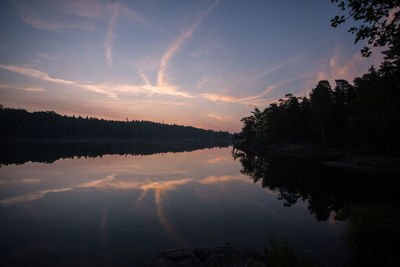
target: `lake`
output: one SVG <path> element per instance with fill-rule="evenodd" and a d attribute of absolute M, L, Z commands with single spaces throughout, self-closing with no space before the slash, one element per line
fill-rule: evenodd
<path fill-rule="evenodd" d="M 348 264 L 349 250 L 345 237 L 348 224 L 344 221 L 335 220 L 335 209 L 327 208 L 330 203 L 317 203 L 314 195 L 305 196 L 306 189 L 291 188 L 289 184 L 273 184 L 257 178 L 257 172 L 251 174 L 242 157 L 235 160 L 232 156 L 232 146 L 201 148 L 191 146 L 180 152 L 176 149 L 166 148 L 157 153 L 156 148 L 149 152 L 131 153 L 127 151 L 120 153 L 80 153 L 78 157 L 64 152 L 57 158 L 48 153 L 41 156 L 23 153 L 23 160 L 4 162 L 0 169 L 0 223 L 1 265 L 8 266 L 28 264 L 34 266 L 46 265 L 61 266 L 73 265 L 124 266 L 138 266 L 159 250 L 182 247 L 188 249 L 229 244 L 236 248 L 247 248 L 262 249 L 268 246 L 270 239 L 285 240 L 300 253 L 306 253 L 318 262 L 332 266 Z M 301 175 L 308 171 L 301 162 L 302 169 L 296 173 L 297 165 L 277 164 L 274 173 L 296 174 Z M 322 211 L 314 208 L 319 205 Z"/>

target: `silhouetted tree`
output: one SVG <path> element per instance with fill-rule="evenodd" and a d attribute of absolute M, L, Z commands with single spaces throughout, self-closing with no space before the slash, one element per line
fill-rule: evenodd
<path fill-rule="evenodd" d="M 355 42 L 356 43 L 361 40 L 367 40 L 367 44 L 361 51 L 364 56 L 368 57 L 371 53 L 371 47 L 389 47 L 386 51 L 382 52 L 385 54 L 385 61 L 383 65 L 387 71 L 392 68 L 400 69 L 400 0 L 375 0 L 371 1 L 361 0 L 331 0 L 332 3 L 336 3 L 343 11 L 348 11 L 349 15 L 356 21 L 361 22 L 356 26 L 351 27 L 348 31 L 356 35 Z M 335 16 L 331 21 L 332 27 L 336 27 L 345 22 L 347 18 L 343 15 L 339 16 Z"/>
<path fill-rule="evenodd" d="M 296 97 L 291 94 L 286 94 L 285 97 L 270 105 L 262 111 L 256 108 L 251 116 L 241 119 L 244 125 L 241 132 L 235 135 L 235 147 L 245 150 L 249 147 L 260 149 L 265 145 L 281 143 L 304 141 L 342 147 L 347 147 L 369 151 L 397 153 L 400 147 L 400 93 L 400 81 L 398 77 L 381 73 L 372 68 L 369 72 L 354 80 L 354 86 L 344 80 L 336 80 L 336 85 L 333 91 L 328 81 L 320 81 L 315 88 L 311 90 L 309 97 Z"/>
<path fill-rule="evenodd" d="M 115 121 L 93 118 L 89 118 L 62 116 L 52 111 L 44 111 L 31 113 L 21 109 L 16 109 L 4 108 L 0 110 L 0 137 L 17 138 L 45 138 L 84 139 L 128 139 L 147 138 L 208 139 L 231 139 L 231 134 L 227 132 L 207 130 L 196 128 L 189 126 L 170 125 L 146 121 Z"/>
<path fill-rule="evenodd" d="M 322 142 L 325 142 L 327 139 L 327 135 L 332 129 L 332 122 L 333 114 L 332 103 L 333 105 L 332 92 L 331 87 L 328 81 L 324 80 L 319 82 L 316 88 L 314 88 L 310 94 L 311 110 L 313 118 L 313 123 L 315 131 L 319 133 Z"/>

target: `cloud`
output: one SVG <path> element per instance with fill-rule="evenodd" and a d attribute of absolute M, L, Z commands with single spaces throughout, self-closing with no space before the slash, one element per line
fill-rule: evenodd
<path fill-rule="evenodd" d="M 95 0 L 72 0 L 68 1 L 46 0 L 38 2 L 25 2 L 18 0 L 14 0 L 13 3 L 20 18 L 26 23 L 37 29 L 52 31 L 58 31 L 64 29 L 92 29 L 93 27 L 89 20 L 95 20 L 108 21 L 107 32 L 106 37 L 104 42 L 106 61 L 109 66 L 112 66 L 112 47 L 114 31 L 118 17 L 121 15 L 126 18 L 143 23 L 149 23 L 139 13 L 125 5 L 116 1 L 107 2 Z"/>
<path fill-rule="evenodd" d="M 52 31 L 57 31 L 61 29 L 66 29 L 85 28 L 85 26 L 74 23 L 63 22 L 57 21 L 51 21 L 48 19 L 50 12 L 44 8 L 42 2 L 34 2 L 26 3 L 28 2 L 23 3 L 22 1 L 15 0 L 11 1 L 16 9 L 16 12 L 21 19 L 26 23 L 37 29 Z"/>
<path fill-rule="evenodd" d="M 121 11 L 121 15 L 129 19 L 145 23 L 149 22 L 140 15 L 140 14 L 121 3 L 115 1 L 107 2 L 109 1 L 91 0 L 53 0 L 31 1 L 13 0 L 12 2 L 19 17 L 26 23 L 37 29 L 52 31 L 58 31 L 64 29 L 84 29 L 89 30 L 93 28 L 93 27 L 89 20 L 101 20 L 103 21 L 108 19 L 109 11 L 111 6 L 111 21 L 112 21 L 114 7 Z"/>
<path fill-rule="evenodd" d="M 193 98 L 194 96 L 188 93 L 182 91 L 176 86 L 168 84 L 163 84 L 161 85 L 159 84 L 155 86 L 152 85 L 146 75 L 142 73 L 140 73 L 140 75 L 144 83 L 144 85 L 142 85 L 143 88 L 157 94 L 164 94 L 168 95 L 179 96 L 187 98 Z"/>
<path fill-rule="evenodd" d="M 19 74 L 38 79 L 45 81 L 66 85 L 73 86 L 97 93 L 102 94 L 114 99 L 118 99 L 118 94 L 146 94 L 150 96 L 155 94 L 176 96 L 188 98 L 192 98 L 193 96 L 185 92 L 179 91 L 177 87 L 171 85 L 157 86 L 152 86 L 149 82 L 146 76 L 142 75 L 142 78 L 145 82 L 145 84 L 141 84 L 135 85 L 136 84 L 123 83 L 107 82 L 98 84 L 90 83 L 85 83 L 61 79 L 51 77 L 46 73 L 32 68 L 14 65 L 4 65 L 0 64 L 0 68 L 14 72 Z"/>
<path fill-rule="evenodd" d="M 53 1 L 49 4 L 53 5 L 55 9 L 61 9 L 65 12 L 73 15 L 87 18 L 92 19 L 103 19 L 105 11 L 105 7 L 104 3 L 96 0 L 79 0 L 57 1 Z"/>
<path fill-rule="evenodd" d="M 236 97 L 231 95 L 227 95 L 212 93 L 205 93 L 199 95 L 206 99 L 215 102 L 221 102 L 234 103 L 238 103 L 252 98 L 250 97 L 242 97 L 244 98 Z"/>
<path fill-rule="evenodd" d="M 23 90 L 33 92 L 43 92 L 44 90 L 43 88 L 39 87 L 27 87 L 23 88 Z"/>
<path fill-rule="evenodd" d="M 113 33 L 119 13 L 119 6 L 116 2 L 112 2 L 110 5 L 111 10 L 112 14 L 109 23 L 106 37 L 105 42 L 106 57 L 108 65 L 112 67 L 112 41 Z"/>
<path fill-rule="evenodd" d="M 350 81 L 366 72 L 371 65 L 378 66 L 381 64 L 383 56 L 379 49 L 375 49 L 370 57 L 364 58 L 359 51 L 355 52 L 351 57 L 347 56 L 337 47 L 332 57 L 324 61 L 326 62 L 315 75 L 317 77 L 311 82 L 315 83 L 320 80 L 327 80 L 332 83 L 337 79 L 344 79 Z"/>
<path fill-rule="evenodd" d="M 36 178 L 25 178 L 18 180 L 4 181 L 0 181 L 0 184 L 12 184 L 16 183 L 18 184 L 22 183 L 23 185 L 23 183 L 32 184 L 40 183 L 41 180 Z"/>
<path fill-rule="evenodd" d="M 211 113 L 207 114 L 207 117 L 210 118 L 215 119 L 219 121 L 223 121 L 227 119 L 226 117 Z"/>
<path fill-rule="evenodd" d="M 212 164 L 223 161 L 227 160 L 226 159 L 225 157 L 218 157 L 216 158 L 215 158 L 207 160 L 207 163 Z"/>
<path fill-rule="evenodd" d="M 258 79 L 271 73 L 282 68 L 283 67 L 289 64 L 295 63 L 296 62 L 300 59 L 301 59 L 303 55 L 298 55 L 300 56 L 297 56 L 282 62 L 279 64 L 266 70 L 261 73 L 256 75 L 256 76 L 253 78 Z"/>
<path fill-rule="evenodd" d="M 0 68 L 8 70 L 23 75 L 42 80 L 58 83 L 70 85 L 74 85 L 75 83 L 71 81 L 60 79 L 52 78 L 47 74 L 41 71 L 34 69 L 26 67 L 23 67 L 15 65 L 4 65 L 0 64 Z"/>
<path fill-rule="evenodd" d="M 270 102 L 272 99 L 265 99 L 265 95 L 266 96 L 274 90 L 280 87 L 300 79 L 305 78 L 313 74 L 315 72 L 306 72 L 300 75 L 295 76 L 285 80 L 274 84 L 269 86 L 262 92 L 258 94 L 246 97 L 238 97 L 230 95 L 215 94 L 211 94 L 207 93 L 200 95 L 204 98 L 214 102 L 218 102 L 237 103 L 249 105 L 253 105 L 260 102 Z"/>
<path fill-rule="evenodd" d="M 43 30 L 56 31 L 62 29 L 70 29 L 79 28 L 79 26 L 74 24 L 73 25 L 69 25 L 61 23 L 50 23 L 46 22 L 27 14 L 19 14 L 20 18 L 26 23 L 31 25 L 32 27 Z"/>
<path fill-rule="evenodd" d="M 43 88 L 39 87 L 26 87 L 16 86 L 4 84 L 0 84 L 0 89 L 13 89 L 22 90 L 30 92 L 43 92 L 44 90 Z"/>
<path fill-rule="evenodd" d="M 179 48 L 182 45 L 183 41 L 190 37 L 204 19 L 205 18 L 210 14 L 219 1 L 217 0 L 203 13 L 199 16 L 193 24 L 187 30 L 183 31 L 181 35 L 176 39 L 175 39 L 164 54 L 161 60 L 161 62 L 158 74 L 158 85 L 161 86 L 166 84 L 166 71 L 168 66 L 171 59 L 175 53 Z"/>

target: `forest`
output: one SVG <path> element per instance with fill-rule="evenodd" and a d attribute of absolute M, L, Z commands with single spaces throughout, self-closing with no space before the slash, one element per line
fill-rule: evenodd
<path fill-rule="evenodd" d="M 262 111 L 256 107 L 251 116 L 242 119 L 243 125 L 241 132 L 233 136 L 237 147 L 244 146 L 254 143 L 267 145 L 281 143 L 307 142 L 329 146 L 359 149 L 367 151 L 398 152 L 400 145 L 400 122 L 399 118 L 400 110 L 400 76 L 398 72 L 388 73 L 376 70 L 372 67 L 369 72 L 358 78 L 354 78 L 354 85 L 344 80 L 336 80 L 336 85 L 333 89 L 327 80 L 319 81 L 316 87 L 312 89 L 308 97 L 297 97 L 287 93 L 283 99 L 271 104 Z"/>
<path fill-rule="evenodd" d="M 86 118 L 71 116 L 63 116 L 51 111 L 29 112 L 22 109 L 0 108 L 0 138 L 37 138 L 60 139 L 141 139 L 203 139 L 231 139 L 232 135 L 228 132 L 216 131 L 202 129 L 189 126 L 173 125 L 159 123 L 147 121 L 139 121 L 135 120 L 129 121 L 117 121 L 86 117 Z"/>

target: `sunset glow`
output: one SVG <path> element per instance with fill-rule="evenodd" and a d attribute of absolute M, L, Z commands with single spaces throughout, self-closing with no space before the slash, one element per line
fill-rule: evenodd
<path fill-rule="evenodd" d="M 309 93 L 319 80 L 326 79 L 333 83 L 335 79 L 347 79 L 350 83 L 355 76 L 363 74 L 373 63 L 377 67 L 382 57 L 377 52 L 367 59 L 362 58 L 359 51 L 362 44 L 354 45 L 352 37 L 345 28 L 333 29 L 330 25 L 330 18 L 338 13 L 337 8 L 328 1 L 254 1 L 250 4 L 246 1 L 209 0 L 203 1 L 111 1 L 105 0 L 39 1 L 7 0 L 0 3 L 1 22 L 0 31 L 0 102 L 4 107 L 23 108 L 29 111 L 52 110 L 61 114 L 120 120 L 146 120 L 234 132 L 241 129 L 240 119 L 248 114 L 256 106 L 262 109 L 288 92 L 301 97 Z"/>

